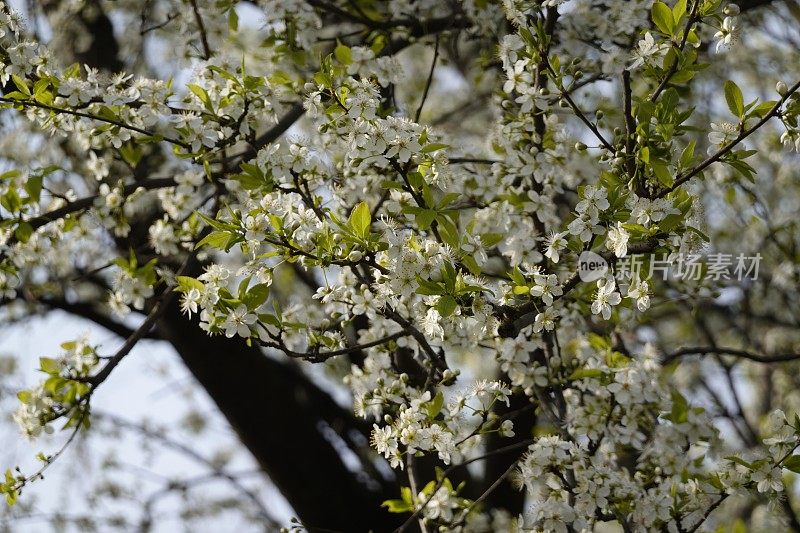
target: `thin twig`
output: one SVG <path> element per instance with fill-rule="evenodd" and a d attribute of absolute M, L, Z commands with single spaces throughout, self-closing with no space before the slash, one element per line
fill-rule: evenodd
<path fill-rule="evenodd" d="M 53 106 L 30 100 L 17 100 L 4 97 L 0 97 L 0 101 L 14 105 L 19 105 L 23 107 L 34 107 L 51 111 L 57 113 L 66 114 L 98 121 L 113 125 L 151 137 L 159 137 L 167 142 L 188 150 L 192 147 L 189 144 L 174 138 L 159 135 L 141 128 L 127 124 L 117 120 L 102 117 L 83 112 Z"/>
<path fill-rule="evenodd" d="M 189 0 L 193 11 L 195 20 L 198 26 L 204 53 L 203 59 L 208 60 L 210 59 L 212 54 L 210 48 L 204 23 L 197 4 L 196 0 Z M 233 6 L 231 9 L 235 9 Z"/>
<path fill-rule="evenodd" d="M 282 341 L 278 343 L 266 341 L 260 341 L 260 345 L 278 350 L 290 357 L 304 359 L 313 362 L 322 362 L 332 357 L 353 353 L 365 349 L 385 344 L 402 337 L 411 334 L 405 331 L 400 331 L 377 340 L 337 350 L 322 352 L 313 351 L 305 352 L 298 352 L 290 350 Z"/>
<path fill-rule="evenodd" d="M 789 97 L 800 89 L 800 81 L 798 81 L 775 104 L 757 123 L 741 133 L 737 137 L 724 147 L 709 157 L 685 174 L 678 176 L 672 186 L 664 189 L 655 195 L 655 198 L 660 198 L 675 190 L 693 177 L 700 173 L 712 164 L 719 161 L 722 157 L 731 151 L 744 140 L 778 114 L 783 104 L 787 101 Z"/>
<path fill-rule="evenodd" d="M 711 354 L 728 355 L 737 357 L 760 363 L 772 363 L 793 361 L 800 360 L 800 354 L 781 354 L 767 355 L 754 353 L 746 350 L 731 348 L 705 346 L 707 347 L 690 347 L 682 348 L 664 356 L 661 361 L 664 366 L 678 359 L 688 355 L 698 355 Z"/>
<path fill-rule="evenodd" d="M 439 50 L 440 38 L 439 34 L 436 34 L 435 39 L 434 53 L 429 73 L 421 100 L 415 115 L 415 122 L 419 123 L 420 117 L 431 87 L 439 54 Z"/>

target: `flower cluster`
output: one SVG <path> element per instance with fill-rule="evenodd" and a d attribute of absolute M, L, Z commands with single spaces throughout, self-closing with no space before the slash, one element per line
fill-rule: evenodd
<path fill-rule="evenodd" d="M 718 397 L 713 407 L 684 385 L 707 382 L 660 362 L 673 360 L 644 341 L 666 338 L 679 319 L 647 320 L 651 305 L 664 313 L 699 296 L 745 297 L 712 280 L 695 287 L 619 275 L 620 264 L 638 254 L 683 252 L 708 239 L 702 230 L 703 198 L 686 191 L 685 183 L 723 165 L 743 178 L 741 190 L 762 201 L 744 182 L 755 181 L 750 151 L 738 146 L 754 126 L 778 116 L 787 128 L 780 141 L 800 150 L 798 86 L 777 85 L 780 101 L 746 102 L 737 84 L 724 82 L 724 99 L 735 118 L 701 127 L 686 96 L 690 82 L 703 71 L 702 28 L 718 24 L 717 51 L 737 41 L 739 9 L 708 0 L 661 2 L 521 1 L 451 3 L 395 0 L 370 6 L 283 0 L 269 3 L 262 26 L 240 29 L 234 2 L 194 6 L 197 18 L 180 20 L 183 30 L 199 35 L 184 51 L 195 63 L 175 83 L 77 65 L 64 68 L 0 9 L 0 78 L 10 89 L 1 104 L 24 114 L 45 147 L 54 133 L 62 144 L 44 162 L 0 175 L 0 296 L 29 307 L 84 298 L 97 310 L 147 315 L 148 329 L 173 302 L 206 333 L 261 347 L 273 355 L 325 365 L 323 378 L 346 386 L 356 414 L 372 426 L 368 461 L 385 460 L 397 471 L 401 498 L 385 502 L 391 513 L 413 513 L 427 527 L 447 531 L 511 530 L 590 531 L 600 522 L 617 521 L 627 531 L 695 531 L 732 495 L 774 498 L 784 490 L 783 470 L 800 471 L 796 455 L 800 421 L 773 414 L 764 439 L 751 427 L 740 450 L 729 446 L 714 419 L 717 414 L 748 424 L 744 408 L 733 414 Z M 29 438 L 49 431 L 52 420 L 65 416 L 73 426 L 85 423 L 101 357 L 82 339 L 65 345 L 63 356 L 39 361 L 48 378 L 21 396 L 15 419 Z M 530 504 L 520 516 L 484 508 L 442 472 L 508 453 L 507 472 L 499 479 L 483 479 L 487 491 L 510 481 Z M 446 111 L 462 84 L 486 94 L 487 106 L 453 126 Z M 478 62 L 461 62 L 460 46 L 492 42 Z M 798 272 L 785 257 L 775 282 L 792 287 Z M 604 261 L 605 270 L 588 280 L 582 261 L 587 256 Z M 416 459 L 439 465 L 431 478 L 417 479 Z M 406 47 L 428 45 L 434 50 L 420 68 L 422 54 L 397 55 Z M 737 392 L 726 357 L 751 352 L 735 349 L 717 359 Z M 777 233 L 759 242 L 775 242 L 786 257 L 794 250 Z M 402 71 L 427 73 L 421 91 Z M 612 91 L 583 89 L 595 83 L 619 81 Z M 714 328 L 703 325 L 717 354 Z M 345 15 L 330 35 L 327 21 Z M 72 150 L 87 155 L 79 162 L 67 157 Z M 248 52 L 248 36 L 261 44 Z"/>
<path fill-rule="evenodd" d="M 57 358 L 40 357 L 40 370 L 49 376 L 35 388 L 19 392 L 20 406 L 12 416 L 24 435 L 31 439 L 38 437 L 43 432 L 52 434 L 53 430 L 49 424 L 57 417 L 66 416 L 69 420 L 69 426 L 84 423 L 87 408 L 85 402 L 90 389 L 85 380 L 100 362 L 95 347 L 90 345 L 87 338 L 82 338 L 75 341 L 67 342 L 62 344 L 63 353 Z"/>

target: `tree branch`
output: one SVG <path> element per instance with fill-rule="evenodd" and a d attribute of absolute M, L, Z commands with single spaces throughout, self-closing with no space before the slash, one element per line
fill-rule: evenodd
<path fill-rule="evenodd" d="M 745 130 L 727 145 L 709 157 L 685 174 L 678 176 L 672 186 L 662 190 L 654 196 L 660 198 L 675 190 L 693 177 L 700 173 L 712 164 L 719 161 L 725 155 L 731 151 L 740 143 L 760 128 L 780 112 L 782 106 L 789 98 L 789 97 L 800 89 L 800 81 L 797 81 L 775 104 L 756 124 Z"/>
<path fill-rule="evenodd" d="M 745 350 L 732 348 L 707 346 L 703 347 L 690 347 L 682 348 L 666 355 L 661 360 L 661 364 L 666 365 L 676 360 L 688 355 L 703 355 L 708 354 L 729 355 L 759 363 L 773 363 L 786 362 L 800 360 L 800 354 L 777 354 L 771 355 L 759 354 Z"/>

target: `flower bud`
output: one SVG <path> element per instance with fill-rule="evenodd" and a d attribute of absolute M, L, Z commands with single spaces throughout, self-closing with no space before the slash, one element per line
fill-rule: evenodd
<path fill-rule="evenodd" d="M 587 149 L 587 145 L 581 142 L 576 142 L 575 147 L 576 150 L 579 151 L 584 151 Z"/>
<path fill-rule="evenodd" d="M 740 11 L 740 9 L 738 5 L 734 4 L 729 4 L 724 8 L 723 13 L 728 16 L 735 16 L 739 15 Z"/>
<path fill-rule="evenodd" d="M 442 375 L 442 383 L 445 385 L 451 385 L 456 381 L 457 373 L 447 368 Z"/>
<path fill-rule="evenodd" d="M 781 81 L 778 81 L 776 85 L 776 90 L 779 95 L 784 96 L 785 96 L 788 91 L 788 88 L 785 82 Z"/>

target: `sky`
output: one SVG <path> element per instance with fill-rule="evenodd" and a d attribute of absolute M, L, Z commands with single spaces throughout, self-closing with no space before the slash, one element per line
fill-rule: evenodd
<path fill-rule="evenodd" d="M 168 436 L 211 459 L 221 449 L 233 456 L 226 469 L 231 472 L 253 472 L 243 478 L 247 486 L 257 490 L 264 505 L 284 524 L 291 518 L 291 510 L 282 498 L 257 470 L 255 462 L 241 446 L 227 423 L 181 363 L 174 351 L 165 342 L 141 341 L 98 390 L 92 401 L 93 411 L 102 414 L 111 413 L 127 421 L 137 423 L 145 421 L 152 426 L 168 428 Z M 32 512 L 38 516 L 67 508 L 72 515 L 90 509 L 94 516 L 106 516 L 118 511 L 133 519 L 141 515 L 141 503 L 171 479 L 187 479 L 208 473 L 209 468 L 180 453 L 176 453 L 150 440 L 156 453 L 149 451 L 138 432 L 121 431 L 118 438 L 104 437 L 100 432 L 104 424 L 92 430 L 89 440 L 76 440 L 48 470 L 44 480 L 34 483 L 23 494 L 23 502 L 37 502 Z M 101 344 L 100 353 L 110 353 L 122 342 L 118 337 L 81 319 L 56 310 L 47 316 L 0 328 L 0 356 L 14 356 L 18 363 L 19 374 L 2 380 L 3 385 L 23 388 L 33 386 L 42 376 L 36 371 L 38 357 L 58 354 L 60 343 L 86 333 L 93 344 Z M 0 465 L 4 469 L 19 464 L 26 473 L 37 469 L 36 453 L 40 451 L 50 454 L 56 451 L 68 436 L 68 431 L 56 432 L 53 436 L 30 442 L 23 438 L 9 417 L 17 402 L 6 394 L 0 397 Z M 114 451 L 123 467 L 115 471 L 114 479 L 136 485 L 134 501 L 117 507 L 107 506 L 94 507 L 86 499 L 86 487 L 94 486 L 104 478 L 100 465 L 110 450 Z M 242 513 L 221 513 L 216 520 L 205 520 L 191 530 L 201 532 L 236 530 L 242 533 L 261 530 L 258 526 L 235 519 Z M 208 428 L 198 436 L 184 430 L 182 421 L 191 410 L 200 413 L 208 422 Z M 43 532 L 54 530 L 40 519 L 31 518 L 11 526 L 11 531 Z M 242 498 L 222 480 L 199 487 L 198 494 L 226 494 Z M 179 507 L 175 497 L 165 497 L 155 509 L 168 515 Z M 173 520 L 159 520 L 154 525 L 154 532 L 174 532 L 178 524 Z M 5 524 L 0 512 L 0 528 Z"/>

